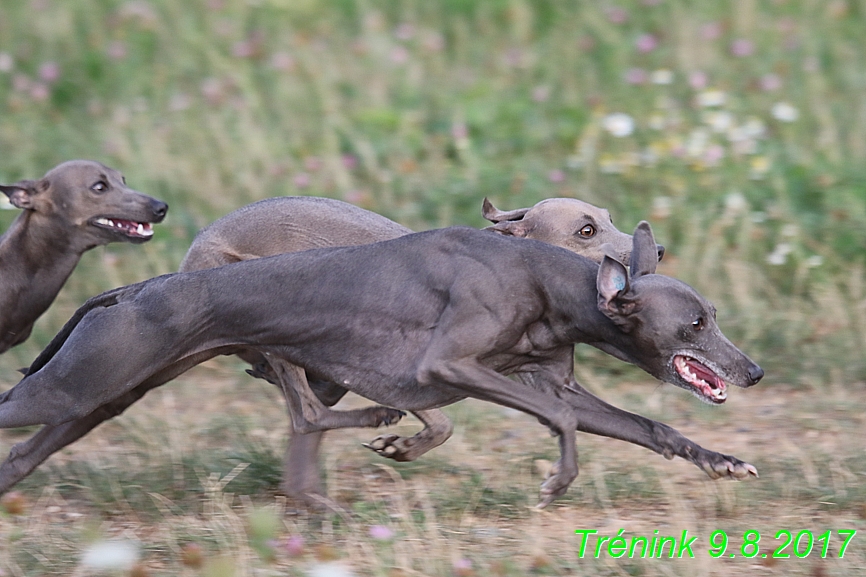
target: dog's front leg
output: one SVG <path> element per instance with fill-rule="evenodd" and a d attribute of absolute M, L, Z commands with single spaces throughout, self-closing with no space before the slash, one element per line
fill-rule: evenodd
<path fill-rule="evenodd" d="M 577 429 L 580 431 L 622 440 L 645 447 L 662 455 L 669 459 L 678 456 L 692 462 L 703 470 L 712 478 L 730 477 L 736 479 L 746 478 L 750 475 L 758 476 L 757 468 L 734 457 L 704 449 L 668 425 L 623 410 L 613 406 L 600 399 L 573 381 L 567 386 L 563 397 L 573 408 L 577 416 Z"/>
<path fill-rule="evenodd" d="M 523 387 L 471 358 L 465 358 L 451 361 L 425 359 L 425 365 L 418 371 L 418 383 L 423 386 L 446 386 L 459 390 L 465 395 L 516 409 L 534 416 L 559 435 L 561 456 L 552 469 L 550 475 L 541 486 L 539 508 L 543 508 L 565 492 L 578 474 L 577 457 L 574 432 L 577 426 L 577 419 L 572 409 L 550 392 L 550 387 L 543 387 L 538 390 Z"/>

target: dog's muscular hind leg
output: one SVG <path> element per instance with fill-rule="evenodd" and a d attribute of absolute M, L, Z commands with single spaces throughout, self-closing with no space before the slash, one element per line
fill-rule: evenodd
<path fill-rule="evenodd" d="M 145 380 L 135 388 L 111 402 L 102 406 L 83 417 L 54 426 L 47 425 L 27 440 L 13 446 L 8 457 L 0 466 L 0 494 L 4 493 L 24 478 L 57 451 L 81 438 L 103 422 L 123 413 L 128 407 L 140 399 L 149 391 L 173 379 L 193 366 L 220 353 L 216 351 L 208 351 L 183 360 L 172 365 Z"/>
<path fill-rule="evenodd" d="M 437 409 L 412 412 L 426 427 L 412 437 L 402 437 L 392 434 L 380 435 L 364 446 L 385 457 L 398 461 L 412 461 L 448 440 L 453 432 L 453 424 L 443 412 Z"/>
<path fill-rule="evenodd" d="M 294 432 L 303 434 L 339 428 L 368 427 L 377 427 L 396 423 L 406 414 L 402 411 L 382 406 L 376 406 L 353 410 L 335 411 L 327 407 L 318 399 L 309 386 L 304 369 L 272 355 L 268 355 L 268 361 L 278 376 L 282 390 L 288 404 Z"/>

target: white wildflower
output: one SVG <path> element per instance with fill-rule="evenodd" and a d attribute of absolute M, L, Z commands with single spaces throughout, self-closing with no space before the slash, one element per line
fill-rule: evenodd
<path fill-rule="evenodd" d="M 603 127 L 612 135 L 616 137 L 623 137 L 631 135 L 633 133 L 635 125 L 634 120 L 630 115 L 623 113 L 614 113 L 604 117 L 603 122 Z"/>
<path fill-rule="evenodd" d="M 653 199 L 651 213 L 652 217 L 659 220 L 665 219 L 671 216 L 672 212 L 673 202 L 671 198 L 667 196 L 658 196 Z"/>
<path fill-rule="evenodd" d="M 740 214 L 745 212 L 748 207 L 748 203 L 745 197 L 739 191 L 735 191 L 728 194 L 725 199 L 725 207 L 727 212 L 731 214 Z"/>
<path fill-rule="evenodd" d="M 797 225 L 792 223 L 788 223 L 783 226 L 781 230 L 781 235 L 785 237 L 792 238 L 796 237 L 799 233 L 799 229 Z"/>
<path fill-rule="evenodd" d="M 762 211 L 756 211 L 751 214 L 751 219 L 753 223 L 760 224 L 766 222 L 767 218 L 767 214 Z"/>
<path fill-rule="evenodd" d="M 713 89 L 714 90 L 707 90 L 702 92 L 697 95 L 697 101 L 700 107 L 715 107 L 722 106 L 726 103 L 727 99 L 725 92 Z"/>
<path fill-rule="evenodd" d="M 687 155 L 693 158 L 701 157 L 706 150 L 709 140 L 710 132 L 703 128 L 697 128 L 691 132 L 685 146 Z"/>
<path fill-rule="evenodd" d="M 671 70 L 667 69 L 659 69 L 652 72 L 650 77 L 653 84 L 662 85 L 668 85 L 672 83 L 674 78 L 674 74 Z"/>
<path fill-rule="evenodd" d="M 764 178 L 771 166 L 770 160 L 765 156 L 756 156 L 751 160 L 750 165 L 749 178 L 753 180 L 760 180 Z"/>
<path fill-rule="evenodd" d="M 598 164 L 600 172 L 607 174 L 620 174 L 625 171 L 623 165 L 619 159 L 609 154 L 604 154 L 599 159 Z"/>
<path fill-rule="evenodd" d="M 95 543 L 85 550 L 81 560 L 82 566 L 96 570 L 114 570 L 129 571 L 139 559 L 138 547 L 130 541 L 104 541 Z"/>
<path fill-rule="evenodd" d="M 776 119 L 783 122 L 795 122 L 799 117 L 799 113 L 798 109 L 788 102 L 778 102 L 771 107 L 771 115 Z"/>
<path fill-rule="evenodd" d="M 354 577 L 355 575 L 351 570 L 341 563 L 322 563 L 313 566 L 307 573 L 309 577 Z"/>
<path fill-rule="evenodd" d="M 787 261 L 787 257 L 793 250 L 792 246 L 788 243 L 779 243 L 775 248 L 772 253 L 769 254 L 766 259 L 769 264 L 776 265 L 782 265 Z"/>
<path fill-rule="evenodd" d="M 580 170 L 584 165 L 584 161 L 581 155 L 577 154 L 571 154 L 566 159 L 566 167 L 571 170 Z"/>
<path fill-rule="evenodd" d="M 640 154 L 640 161 L 642 165 L 649 167 L 655 166 L 659 160 L 659 156 L 656 150 L 651 146 L 647 146 Z"/>
<path fill-rule="evenodd" d="M 760 138 L 764 136 L 766 131 L 766 126 L 760 118 L 753 116 L 747 118 L 745 123 L 743 124 L 742 128 L 747 137 L 752 138 Z"/>
<path fill-rule="evenodd" d="M 647 123 L 650 128 L 656 130 L 664 130 L 666 123 L 664 116 L 660 114 L 656 113 L 650 116 Z"/>
<path fill-rule="evenodd" d="M 730 112 L 724 111 L 711 111 L 703 114 L 703 120 L 711 129 L 714 133 L 724 133 L 729 131 L 734 125 L 734 116 Z"/>
<path fill-rule="evenodd" d="M 11 72 L 14 67 L 14 61 L 13 57 L 9 54 L 5 52 L 0 52 L 0 72 L 6 73 Z"/>
<path fill-rule="evenodd" d="M 806 265 L 810 268 L 814 268 L 823 265 L 823 257 L 819 255 L 813 255 L 806 259 Z"/>

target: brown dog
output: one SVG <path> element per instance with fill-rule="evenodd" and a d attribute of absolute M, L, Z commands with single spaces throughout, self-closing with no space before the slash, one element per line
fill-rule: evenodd
<path fill-rule="evenodd" d="M 119 172 L 94 161 L 76 160 L 59 164 L 38 181 L 26 180 L 10 185 L 0 185 L 12 205 L 23 210 L 0 240 L 0 354 L 27 339 L 37 318 L 49 307 L 85 251 L 112 242 L 144 243 L 153 236 L 152 223 L 158 223 L 165 217 L 168 207 L 165 203 L 130 189 Z"/>

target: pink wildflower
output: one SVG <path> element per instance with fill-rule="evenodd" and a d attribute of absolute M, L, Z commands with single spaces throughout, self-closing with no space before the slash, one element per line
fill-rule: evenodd
<path fill-rule="evenodd" d="M 703 39 L 708 40 L 714 40 L 718 39 L 721 35 L 723 30 L 721 23 L 715 21 L 704 24 L 700 28 L 700 35 Z"/>
<path fill-rule="evenodd" d="M 401 23 L 396 27 L 394 34 L 396 38 L 403 41 L 407 41 L 413 38 L 415 34 L 415 27 L 410 23 Z"/>
<path fill-rule="evenodd" d="M 532 91 L 532 100 L 539 103 L 544 102 L 548 100 L 551 92 L 550 87 L 546 85 L 541 85 L 536 87 Z"/>
<path fill-rule="evenodd" d="M 294 535 L 286 539 L 284 543 L 284 547 L 288 555 L 292 557 L 296 557 L 302 555 L 304 551 L 304 546 L 305 542 L 303 537 L 299 535 Z"/>
<path fill-rule="evenodd" d="M 637 39 L 635 43 L 637 50 L 641 53 L 648 53 L 656 49 L 658 45 L 658 41 L 653 35 L 649 34 L 641 34 Z"/>
<path fill-rule="evenodd" d="M 352 170 L 356 168 L 358 164 L 358 158 L 351 154 L 345 154 L 341 156 L 342 160 L 343 167 L 349 170 Z"/>
<path fill-rule="evenodd" d="M 50 84 L 56 82 L 60 76 L 60 66 L 55 62 L 50 61 L 42 64 L 39 69 L 39 76 L 41 80 Z"/>
<path fill-rule="evenodd" d="M 273 69 L 283 72 L 290 72 L 294 70 L 296 66 L 295 59 L 289 54 L 285 52 L 275 52 L 271 57 L 270 64 Z"/>
<path fill-rule="evenodd" d="M 403 64 L 408 61 L 409 57 L 409 51 L 405 47 L 401 46 L 395 46 L 390 53 L 390 57 L 391 61 L 397 64 Z"/>
<path fill-rule="evenodd" d="M 304 172 L 298 172 L 293 178 L 293 182 L 296 187 L 300 189 L 307 188 L 311 183 L 311 179 L 310 175 Z"/>
<path fill-rule="evenodd" d="M 782 86 L 782 79 L 776 74 L 771 73 L 765 75 L 761 77 L 760 82 L 760 86 L 762 90 L 767 91 L 774 91 L 780 89 Z"/>
<path fill-rule="evenodd" d="M 109 58 L 112 60 L 118 61 L 124 59 L 127 55 L 127 47 L 123 42 L 119 41 L 111 41 L 108 46 L 106 52 Z"/>
<path fill-rule="evenodd" d="M 624 8 L 613 6 L 615 7 L 610 7 L 605 10 L 606 15 L 609 21 L 614 24 L 623 24 L 628 20 L 629 16 L 628 12 Z"/>
<path fill-rule="evenodd" d="M 752 55 L 754 51 L 754 44 L 749 39 L 737 39 L 732 42 L 730 48 L 731 54 L 736 57 L 746 57 Z"/>
<path fill-rule="evenodd" d="M 625 73 L 624 77 L 625 81 L 629 84 L 638 85 L 647 83 L 648 78 L 648 74 L 645 69 L 637 68 L 629 68 Z"/>
<path fill-rule="evenodd" d="M 386 541 L 392 539 L 394 535 L 393 531 L 389 528 L 385 526 L 381 525 L 373 525 L 369 527 L 369 534 L 372 539 L 382 541 Z"/>
<path fill-rule="evenodd" d="M 691 87 L 696 90 L 700 90 L 705 89 L 708 84 L 708 78 L 706 74 L 702 71 L 693 71 L 689 76 L 688 82 Z"/>

